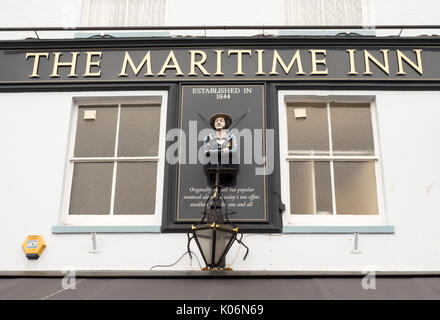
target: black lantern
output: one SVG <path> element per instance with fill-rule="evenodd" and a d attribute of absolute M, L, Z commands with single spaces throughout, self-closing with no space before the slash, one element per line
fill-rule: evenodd
<path fill-rule="evenodd" d="M 237 238 L 238 229 L 227 225 L 221 225 L 214 223 L 210 224 L 192 225 L 192 231 L 195 239 L 204 260 L 207 268 L 212 269 L 217 269 L 224 268 L 224 259 L 226 255 L 233 243 Z"/>
<path fill-rule="evenodd" d="M 188 233 L 188 241 L 187 248 L 190 255 L 190 241 L 194 238 L 206 264 L 204 270 L 221 269 L 225 270 L 225 258 L 229 250 L 235 241 L 243 245 L 247 250 L 244 259 L 246 258 L 249 250 L 241 241 L 243 234 L 240 239 L 237 238 L 238 232 L 238 227 L 230 223 L 228 216 L 237 212 L 228 212 L 227 204 L 221 193 L 222 187 L 219 182 L 234 181 L 237 175 L 238 165 L 234 164 L 232 160 L 238 152 L 238 145 L 236 137 L 228 130 L 232 128 L 233 121 L 231 117 L 224 113 L 219 113 L 212 116 L 209 123 L 199 114 L 206 124 L 217 132 L 205 136 L 203 147 L 205 156 L 210 157 L 209 161 L 205 167 L 205 172 L 211 185 L 211 192 L 206 202 L 202 218 L 200 222 L 192 226 Z M 246 113 L 235 122 L 236 125 L 247 113 Z M 214 185 L 211 179 L 215 176 Z M 193 233 L 191 238 L 189 232 Z"/>

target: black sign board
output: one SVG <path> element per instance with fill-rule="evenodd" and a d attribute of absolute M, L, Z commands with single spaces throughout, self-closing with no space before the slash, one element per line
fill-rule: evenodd
<path fill-rule="evenodd" d="M 205 136 L 216 133 L 207 123 L 213 114 L 225 113 L 231 116 L 233 123 L 229 132 L 237 138 L 239 154 L 237 161 L 238 169 L 235 179 L 225 181 L 222 192 L 230 212 L 237 212 L 228 217 L 232 221 L 241 221 L 264 222 L 268 219 L 266 209 L 266 179 L 265 154 L 266 132 L 264 122 L 265 107 L 264 102 L 264 85 L 182 85 L 180 112 L 181 117 L 180 121 L 181 135 L 179 141 L 180 156 L 179 160 L 178 187 L 176 221 L 180 222 L 200 220 L 207 200 L 211 191 L 210 186 L 214 183 L 203 162 L 202 146 Z"/>
<path fill-rule="evenodd" d="M 223 45 L 207 47 L 200 46 L 176 47 L 170 46 L 166 47 L 148 46 L 133 48 L 98 48 L 44 49 L 40 48 L 13 50 L 0 50 L 0 84 L 65 83 L 108 82 L 201 81 L 237 80 L 246 81 L 293 81 L 316 80 L 341 81 L 436 81 L 440 81 L 440 46 L 425 46 L 421 45 L 405 46 L 375 45 L 361 46 L 349 43 L 344 45 L 299 46 L 292 42 L 287 45 L 230 46 Z"/>

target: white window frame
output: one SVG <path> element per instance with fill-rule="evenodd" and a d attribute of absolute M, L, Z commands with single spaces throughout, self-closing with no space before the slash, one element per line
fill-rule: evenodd
<path fill-rule="evenodd" d="M 378 133 L 377 115 L 375 101 L 375 96 L 364 92 L 320 91 L 291 91 L 283 90 L 278 92 L 278 100 L 280 139 L 280 161 L 281 195 L 282 201 L 286 206 L 286 210 L 283 214 L 284 226 L 379 226 L 386 225 L 386 220 L 385 207 L 382 184 L 381 155 Z M 318 156 L 292 156 L 288 154 L 287 117 L 287 103 L 292 102 L 314 102 L 327 103 L 327 111 L 330 102 L 365 103 L 369 103 L 370 106 L 375 154 L 374 156 L 334 156 L 331 154 L 328 156 L 316 155 Z M 360 161 L 365 160 L 369 161 L 373 160 L 375 164 L 376 184 L 378 207 L 379 212 L 378 215 L 361 215 L 335 214 L 336 207 L 333 178 L 333 161 Z M 290 182 L 289 161 L 292 160 L 304 161 L 313 160 L 319 160 L 330 161 L 331 169 L 333 211 L 332 215 L 290 214 Z M 331 144 L 331 136 L 329 136 L 330 151 L 332 151 Z M 332 119 L 328 116 L 329 126 Z M 330 133 L 331 127 L 328 128 Z"/>
<path fill-rule="evenodd" d="M 62 225 L 89 226 L 128 226 L 151 225 L 161 225 L 164 178 L 166 125 L 167 105 L 167 92 L 163 91 L 143 91 L 141 92 L 111 92 L 101 93 L 93 92 L 88 95 L 74 96 L 72 99 L 72 114 L 66 170 L 62 211 Z M 110 206 L 111 215 L 69 215 L 69 210 L 71 194 L 74 163 L 81 162 L 114 162 L 115 167 L 118 161 L 122 161 L 126 162 L 127 160 L 134 161 L 152 161 L 157 162 L 156 181 L 156 191 L 155 210 L 154 214 L 144 215 L 113 215 L 114 194 L 116 177 L 115 170 L 113 175 L 112 198 Z M 159 104 L 161 109 L 160 116 L 159 143 L 158 155 L 154 157 L 97 157 L 75 158 L 74 153 L 79 105 L 119 105 L 119 111 L 121 104 L 141 104 Z"/>

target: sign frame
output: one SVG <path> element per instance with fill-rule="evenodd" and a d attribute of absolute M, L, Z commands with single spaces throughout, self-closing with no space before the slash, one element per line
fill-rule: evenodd
<path fill-rule="evenodd" d="M 249 233 L 279 233 L 282 229 L 282 205 L 280 195 L 279 156 L 279 140 L 278 131 L 274 130 L 274 169 L 272 174 L 265 176 L 266 186 L 265 184 L 266 199 L 265 204 L 267 220 L 263 221 L 238 221 L 234 222 L 242 232 Z M 179 164 L 171 165 L 166 162 L 165 166 L 164 189 L 163 210 L 161 232 L 165 233 L 169 232 L 174 233 L 186 232 L 194 220 L 190 221 L 177 221 L 176 216 L 178 201 L 178 188 Z M 264 105 L 267 106 L 271 102 L 271 108 L 266 107 L 264 110 L 264 124 L 266 129 L 272 129 L 277 128 L 278 119 L 277 104 L 273 104 L 274 87 L 263 82 L 256 83 L 228 82 L 218 82 L 210 85 L 217 86 L 258 85 L 262 85 L 264 89 Z M 168 112 L 167 128 L 179 128 L 181 115 L 181 110 L 179 107 L 178 112 Z M 186 85 L 195 86 L 207 86 L 206 82 L 193 83 L 191 82 L 187 83 L 183 82 L 175 87 L 175 101 L 181 101 L 182 87 Z M 174 142 L 172 141 L 167 141 L 166 149 Z"/>

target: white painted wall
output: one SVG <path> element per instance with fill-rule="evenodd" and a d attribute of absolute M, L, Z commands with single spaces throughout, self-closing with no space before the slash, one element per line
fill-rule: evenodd
<path fill-rule="evenodd" d="M 90 254 L 92 243 L 88 234 L 52 234 L 51 228 L 59 223 L 72 107 L 71 96 L 79 93 L 0 93 L 0 151 L 0 213 L 2 220 L 0 227 L 0 271 L 39 270 L 59 270 L 70 267 L 80 270 L 147 270 L 158 264 L 172 264 L 186 251 L 186 234 L 98 234 L 98 254 Z M 236 270 L 361 271 L 367 269 L 398 271 L 440 271 L 440 187 L 440 153 L 438 146 L 440 110 L 440 92 L 362 92 L 376 97 L 386 213 L 389 224 L 395 226 L 396 233 L 392 235 L 361 235 L 360 244 L 362 254 L 352 255 L 353 242 L 350 235 L 296 234 L 246 235 L 244 239 L 251 251 L 247 259 L 242 261 L 243 248 L 233 246 L 227 261 Z M 252 0 L 233 1 L 195 0 L 189 1 L 167 0 L 167 25 L 237 25 L 248 24 L 273 25 L 284 24 L 283 0 Z M 0 27 L 56 26 L 80 25 L 82 0 L 1 0 L 0 5 Z M 440 0 L 415 1 L 411 0 L 370 0 L 371 24 L 438 24 L 440 16 Z M 39 260 L 31 261 L 25 258 L 21 245 L 28 234 L 41 234 L 49 245 Z M 187 256 L 182 261 L 169 269 L 180 270 L 199 269 L 196 261 L 190 262 Z M 0 39 L 17 39 L 35 35 L 31 33 L 0 33 Z M 40 37 L 69 37 L 74 33 L 58 34 L 40 33 Z"/>
<path fill-rule="evenodd" d="M 148 270 L 156 264 L 166 265 L 175 262 L 186 251 L 186 234 L 97 234 L 99 254 L 88 253 L 92 247 L 90 234 L 52 234 L 51 228 L 59 223 L 61 215 L 61 202 L 66 163 L 67 147 L 72 111 L 72 96 L 79 96 L 83 93 L 0 93 L 0 149 L 2 153 L 0 160 L 0 212 L 2 219 L 0 226 L 0 271 L 57 270 L 72 268 L 79 270 Z M 440 217 L 438 213 L 440 208 L 440 152 L 438 146 L 440 110 L 438 106 L 440 92 L 363 92 L 344 92 L 350 95 L 365 94 L 376 96 L 386 212 L 388 224 L 395 226 L 395 234 L 361 235 L 360 244 L 361 254 L 350 254 L 353 247 L 352 235 L 348 234 L 279 234 L 267 235 L 257 234 L 245 235 L 245 242 L 251 250 L 247 259 L 243 262 L 244 249 L 234 245 L 226 261 L 235 270 L 320 271 L 362 271 L 366 269 L 380 271 L 440 271 Z M 48 246 L 38 261 L 27 260 L 20 246 L 28 234 L 38 234 L 43 236 Z M 197 260 L 191 263 L 187 256 L 172 268 L 157 268 L 154 270 L 199 270 Z M 191 249 L 198 252 L 194 242 Z M 311 94 L 323 94 L 314 90 Z"/>

